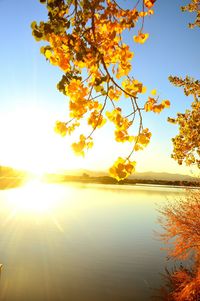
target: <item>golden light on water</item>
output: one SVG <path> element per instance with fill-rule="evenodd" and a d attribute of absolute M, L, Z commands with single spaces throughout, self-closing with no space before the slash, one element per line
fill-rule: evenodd
<path fill-rule="evenodd" d="M 33 225 L 30 227 L 34 227 L 38 225 L 41 227 L 47 223 L 52 225 L 54 228 L 60 232 L 64 232 L 61 219 L 60 218 L 63 212 L 70 217 L 70 208 L 72 201 L 74 188 L 66 185 L 62 186 L 63 185 L 48 184 L 43 182 L 39 179 L 36 178 L 31 180 L 26 184 L 19 188 L 6 190 L 5 193 L 4 209 L 7 213 L 7 218 L 3 222 L 3 226 L 10 225 L 18 224 L 19 222 L 24 230 L 29 225 Z"/>
<path fill-rule="evenodd" d="M 13 190 L 13 194 L 11 191 L 8 200 L 11 206 L 17 211 L 23 213 L 33 213 L 42 214 L 47 213 L 53 211 L 58 204 L 59 201 L 56 196 L 56 189 L 53 185 L 53 187 L 49 187 L 48 185 L 44 185 L 40 180 L 36 179 L 29 181 L 24 187 L 17 189 Z"/>
<path fill-rule="evenodd" d="M 73 188 L 65 185 L 62 190 L 62 185 L 47 184 L 42 182 L 40 179 L 31 179 L 27 184 L 22 187 L 5 191 L 6 196 L 5 207 L 9 213 L 4 223 L 4 225 L 8 224 L 19 219 L 28 223 L 44 223 L 48 221 L 54 225 L 59 231 L 63 231 L 62 227 L 57 217 L 63 209 L 61 209 L 67 207 L 73 197 Z M 70 210 L 68 210 L 68 214 L 70 214 Z"/>

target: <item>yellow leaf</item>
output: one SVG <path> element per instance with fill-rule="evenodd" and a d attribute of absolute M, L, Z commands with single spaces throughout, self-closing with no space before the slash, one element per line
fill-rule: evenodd
<path fill-rule="evenodd" d="M 149 9 L 153 6 L 156 1 L 157 0 L 144 0 L 144 2 L 145 6 Z"/>
<path fill-rule="evenodd" d="M 146 93 L 147 88 L 144 86 L 142 86 L 142 90 L 141 93 Z"/>
<path fill-rule="evenodd" d="M 139 14 L 140 17 L 144 17 L 148 15 L 148 12 L 143 11 L 142 10 Z"/>
<path fill-rule="evenodd" d="M 154 97 L 157 93 L 156 89 L 153 89 L 151 92 L 151 93 Z"/>
<path fill-rule="evenodd" d="M 170 106 L 170 101 L 168 100 L 163 100 L 162 103 L 165 108 L 169 108 Z"/>
<path fill-rule="evenodd" d="M 87 145 L 88 149 L 93 147 L 93 142 L 88 142 Z"/>
<path fill-rule="evenodd" d="M 33 21 L 31 24 L 31 28 L 34 29 L 35 29 L 36 25 L 37 25 L 36 21 Z"/>
<path fill-rule="evenodd" d="M 143 44 L 147 39 L 148 39 L 149 35 L 148 33 L 139 33 L 138 35 L 133 37 L 134 41 L 137 43 Z"/>
<path fill-rule="evenodd" d="M 52 57 L 52 52 L 50 50 L 46 50 L 45 53 L 45 57 L 48 59 L 50 59 L 51 55 Z"/>
<path fill-rule="evenodd" d="M 148 11 L 148 15 L 153 15 L 154 14 L 154 10 L 153 9 L 149 9 Z"/>
<path fill-rule="evenodd" d="M 163 104 L 158 104 L 160 105 L 155 105 L 153 108 L 153 112 L 156 113 L 158 113 L 159 114 L 164 108 Z"/>

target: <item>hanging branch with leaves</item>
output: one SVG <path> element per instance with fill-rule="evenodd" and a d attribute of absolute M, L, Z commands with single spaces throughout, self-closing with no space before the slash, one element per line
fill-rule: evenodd
<path fill-rule="evenodd" d="M 47 45 L 41 47 L 41 52 L 51 64 L 59 67 L 64 73 L 56 88 L 69 98 L 69 114 L 66 121 L 56 121 L 55 131 L 63 136 L 70 134 L 81 125 L 81 119 L 85 118 L 91 130 L 88 134 L 81 134 L 79 140 L 71 145 L 76 154 L 84 156 L 85 150 L 92 147 L 94 132 L 108 121 L 115 125 L 115 140 L 121 143 L 128 142 L 133 143 L 126 158 L 118 158 L 110 169 L 110 175 L 119 180 L 124 179 L 132 173 L 135 169 L 136 162 L 131 160 L 134 152 L 145 148 L 149 143 L 151 136 L 149 129 L 143 127 L 143 111 L 159 113 L 171 104 L 167 99 L 159 103 L 154 89 L 151 96 L 147 97 L 143 105 L 139 101 L 140 95 L 147 92 L 142 82 L 130 76 L 134 54 L 123 40 L 124 31 L 131 31 L 135 29 L 137 33 L 133 37 L 134 42 L 142 44 L 148 39 L 149 34 L 144 32 L 144 19 L 153 14 L 153 7 L 155 0 L 135 1 L 131 9 L 124 9 L 114 0 L 67 0 L 40 0 L 41 3 L 45 4 L 48 12 L 48 21 L 39 23 L 33 22 L 31 26 L 33 35 L 37 41 L 46 41 Z M 125 114 L 122 108 L 124 102 L 127 109 L 129 99 L 130 112 Z M 106 109 L 111 107 L 111 111 Z"/>

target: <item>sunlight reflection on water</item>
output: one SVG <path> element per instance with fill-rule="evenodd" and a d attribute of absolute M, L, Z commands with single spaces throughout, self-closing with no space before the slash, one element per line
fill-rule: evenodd
<path fill-rule="evenodd" d="M 15 210 L 19 213 L 44 214 L 50 212 L 54 210 L 57 205 L 58 207 L 62 196 L 62 191 L 59 186 L 51 185 L 45 185 L 40 180 L 35 179 L 26 183 L 26 185 L 17 189 L 10 190 L 7 199 L 9 205 Z M 70 197 L 70 188 L 65 190 L 65 197 Z"/>
<path fill-rule="evenodd" d="M 166 255 L 160 251 L 160 242 L 154 239 L 153 230 L 160 228 L 155 223 L 157 216 L 154 203 L 163 203 L 169 195 L 173 196 L 180 195 L 181 190 L 159 187 L 160 188 L 130 186 L 100 185 L 90 185 L 80 184 L 66 185 L 46 184 L 35 181 L 31 181 L 24 187 L 0 192 L 0 262 L 4 264 L 0 286 L 0 300 L 9 301 L 103 301 L 148 301 L 152 293 L 151 289 L 159 285 L 160 277 L 159 272 L 163 270 Z"/>

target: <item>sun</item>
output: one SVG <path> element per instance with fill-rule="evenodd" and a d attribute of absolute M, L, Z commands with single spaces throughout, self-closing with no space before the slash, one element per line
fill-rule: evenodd
<path fill-rule="evenodd" d="M 67 141 L 63 139 L 54 132 L 55 117 L 54 114 L 47 112 L 36 107 L 32 107 L 28 108 L 22 108 L 13 112 L 9 112 L 0 118 L 0 129 L 1 149 L 0 153 L 1 165 L 6 165 L 30 171 L 38 175 L 42 175 L 44 172 L 53 171 L 62 167 L 68 167 L 72 168 L 76 164 L 74 157 L 70 155 L 70 161 L 67 157 L 66 147 L 67 145 Z"/>
<path fill-rule="evenodd" d="M 89 150 L 85 157 L 76 156 L 72 151 L 71 144 L 79 137 L 80 133 L 87 133 L 88 129 L 86 125 L 82 124 L 80 131 L 74 135 L 65 137 L 64 138 L 55 133 L 54 129 L 56 120 L 65 120 L 67 116 L 63 116 L 66 112 L 56 112 L 46 108 L 42 108 L 38 106 L 34 105 L 27 106 L 23 105 L 14 111 L 0 112 L 0 139 L 1 143 L 0 154 L 0 165 L 9 166 L 18 169 L 29 171 L 33 173 L 37 176 L 41 176 L 45 173 L 69 171 L 73 170 L 78 171 L 82 169 L 97 170 L 107 169 L 113 163 L 113 155 L 112 151 L 105 159 L 105 156 L 102 157 L 102 146 L 106 144 L 108 148 L 113 149 L 114 140 L 107 138 L 107 130 L 103 129 L 100 136 L 95 137 L 95 143 L 93 148 Z M 122 149 L 116 142 L 114 145 L 114 150 L 120 154 Z"/>
<path fill-rule="evenodd" d="M 42 173 L 46 166 L 45 165 L 50 155 L 48 148 L 50 144 L 51 136 L 49 135 L 50 129 L 48 132 L 45 125 L 46 121 L 44 117 L 38 109 L 34 108 L 27 109 L 20 109 L 16 111 L 7 114 L 4 126 L 4 132 L 0 134 L 3 135 L 3 152 L 2 156 L 4 161 L 8 162 L 12 166 L 29 170 L 38 173 Z"/>

